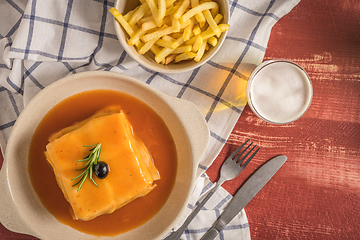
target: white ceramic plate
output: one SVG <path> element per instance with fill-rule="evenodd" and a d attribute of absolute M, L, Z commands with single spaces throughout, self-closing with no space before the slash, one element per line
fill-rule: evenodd
<path fill-rule="evenodd" d="M 203 116 L 197 108 L 191 102 L 167 96 L 159 91 L 142 82 L 130 77 L 117 73 L 98 71 L 75 74 L 59 80 L 47 87 L 34 97 L 21 113 L 14 126 L 7 145 L 4 164 L 0 173 L 0 221 L 4 226 L 13 231 L 32 235 L 42 239 L 62 240 L 67 239 L 100 239 L 95 236 L 85 234 L 59 222 L 44 208 L 32 187 L 28 171 L 28 153 L 30 143 L 33 133 L 44 116 L 52 107 L 67 97 L 83 91 L 97 89 L 108 89 L 121 91 L 129 94 L 141 100 L 147 104 L 160 115 L 168 127 L 175 141 L 178 157 L 178 163 L 177 174 L 174 188 L 163 208 L 149 221 L 136 229 L 114 237 L 116 239 L 160 239 L 167 234 L 175 224 L 180 214 L 185 208 L 193 187 L 195 174 L 198 163 L 206 148 L 209 140 L 209 132 Z"/>

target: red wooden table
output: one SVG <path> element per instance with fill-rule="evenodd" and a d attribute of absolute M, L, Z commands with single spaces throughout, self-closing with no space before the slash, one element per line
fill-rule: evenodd
<path fill-rule="evenodd" d="M 250 137 L 262 147 L 254 162 L 250 163 L 245 174 L 223 185 L 230 193 L 234 193 L 250 173 L 271 157 L 280 154 L 287 154 L 288 160 L 274 177 L 255 197 L 245 208 L 249 222 L 252 239 L 360 239 L 360 17 L 360 2 L 355 0 L 351 1 L 326 0 L 322 1 L 302 0 L 290 13 L 281 19 L 273 28 L 264 60 L 279 58 L 290 59 L 301 65 L 308 73 L 312 81 L 314 93 L 311 107 L 303 117 L 294 123 L 282 126 L 271 125 L 259 119 L 246 107 L 220 155 L 207 172 L 213 181 L 217 179 L 219 166 L 229 153 L 234 150 L 239 143 Z"/>
<path fill-rule="evenodd" d="M 360 2 L 356 0 L 315 0 L 302 0 L 291 12 L 280 20 L 273 29 L 264 59 L 285 58 L 298 63 L 308 72 L 313 84 L 314 95 L 311 107 L 301 119 L 291 124 L 279 126 L 266 123 L 255 116 L 247 106 L 238 121 L 223 150 L 207 172 L 212 180 L 217 180 L 219 167 L 224 160 L 239 144 L 249 137 L 262 147 L 256 157 L 238 178 L 224 184 L 224 188 L 233 194 L 250 174 L 262 164 L 273 156 L 281 154 L 286 154 L 289 159 L 272 179 L 245 208 L 248 217 L 252 239 L 360 239 L 360 70 Z M 28 236 L 11 232 L 0 225 L 0 239 L 35 239 Z M 3 160 L 0 156 L 0 167 Z"/>

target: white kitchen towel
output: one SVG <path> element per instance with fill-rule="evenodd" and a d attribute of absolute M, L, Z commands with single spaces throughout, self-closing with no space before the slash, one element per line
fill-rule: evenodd
<path fill-rule="evenodd" d="M 248 77 L 253 69 L 262 62 L 272 27 L 278 20 L 298 4 L 300 0 L 238 0 L 230 1 L 230 29 L 222 47 L 216 55 L 201 67 L 181 74 L 165 74 L 151 71 L 139 65 L 124 51 L 116 37 L 112 16 L 108 10 L 114 6 L 114 0 L 5 0 L 0 3 L 0 135 L 3 135 L 1 145 L 4 153 L 5 143 L 18 116 L 31 98 L 49 84 L 68 75 L 91 70 L 119 72 L 134 77 L 172 96 L 189 100 L 195 104 L 203 114 L 209 126 L 211 137 L 208 148 L 198 167 L 199 184 L 208 180 L 205 171 L 217 156 L 227 139 L 246 104 L 245 90 Z M 224 189 L 220 189 L 219 194 L 214 195 L 205 209 L 183 234 L 182 239 L 197 239 L 210 226 L 225 204 L 231 197 Z M 242 211 L 232 225 L 241 226 L 241 230 L 225 229 L 218 239 L 246 239 L 250 237 L 246 214 Z M 192 202 L 196 202 L 201 191 L 194 191 Z M 208 182 L 204 187 L 208 188 L 212 183 Z M 189 202 L 189 212 L 193 205 Z"/>

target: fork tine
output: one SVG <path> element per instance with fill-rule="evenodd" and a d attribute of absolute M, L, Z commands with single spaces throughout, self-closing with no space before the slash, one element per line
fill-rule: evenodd
<path fill-rule="evenodd" d="M 242 148 L 250 139 L 251 138 L 248 139 L 234 151 L 228 158 L 228 159 L 232 159 Z"/>
<path fill-rule="evenodd" d="M 238 156 L 233 160 L 236 162 L 238 162 L 239 159 L 246 150 L 247 152 L 247 150 L 253 143 L 252 141 Z M 249 151 L 240 161 L 240 165 L 245 158 L 246 158 L 249 153 Z"/>
<path fill-rule="evenodd" d="M 248 159 L 242 166 L 242 168 L 245 168 L 252 159 L 256 154 L 259 150 L 260 148 L 259 146 L 255 151 Z M 256 146 L 256 144 L 252 150 L 251 148 L 251 152 Z"/>
<path fill-rule="evenodd" d="M 257 145 L 253 146 L 245 155 L 246 156 L 244 156 L 239 160 L 238 164 L 241 165 L 242 163 L 246 158 L 254 149 Z M 249 146 L 250 148 L 250 145 Z"/>

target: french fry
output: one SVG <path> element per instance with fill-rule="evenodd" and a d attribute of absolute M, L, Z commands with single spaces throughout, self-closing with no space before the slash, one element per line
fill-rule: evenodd
<path fill-rule="evenodd" d="M 170 55 L 169 56 L 165 58 L 165 60 L 164 64 L 167 65 L 173 61 L 175 60 L 176 55 L 174 54 Z"/>
<path fill-rule="evenodd" d="M 161 27 L 162 25 L 162 19 L 161 21 L 158 17 L 158 12 L 156 4 L 154 0 L 146 0 L 147 3 L 153 16 L 156 23 L 157 23 L 158 27 Z"/>
<path fill-rule="evenodd" d="M 167 8 L 166 12 L 166 16 L 172 16 L 179 8 L 181 4 L 180 2 L 177 2 L 175 5 L 168 8 Z"/>
<path fill-rule="evenodd" d="M 199 22 L 199 25 L 202 30 L 205 26 L 206 24 L 206 21 L 202 22 Z"/>
<path fill-rule="evenodd" d="M 156 28 L 157 27 L 158 27 L 156 22 L 154 21 L 156 20 L 150 20 L 152 21 L 144 22 L 141 26 L 141 28 L 145 31 Z"/>
<path fill-rule="evenodd" d="M 190 45 L 194 45 L 198 37 L 198 36 L 202 38 L 200 34 L 194 36 L 193 37 L 186 41 L 185 40 L 185 44 Z"/>
<path fill-rule="evenodd" d="M 200 61 L 203 56 L 204 55 L 207 44 L 207 41 L 203 41 L 202 44 L 197 52 L 196 56 L 194 58 L 195 61 L 198 62 Z"/>
<path fill-rule="evenodd" d="M 163 27 L 165 26 L 165 28 L 160 28 L 162 29 L 157 30 L 154 32 L 146 34 L 142 37 L 142 40 L 145 42 L 149 41 L 153 39 L 158 39 L 162 37 L 163 36 L 173 33 L 174 31 L 173 27 L 165 25 Z"/>
<path fill-rule="evenodd" d="M 126 21 L 129 21 L 133 14 L 139 9 L 141 5 L 138 6 L 134 9 L 130 11 L 124 15 L 123 16 Z"/>
<path fill-rule="evenodd" d="M 190 45 L 185 45 L 183 46 L 177 47 L 177 48 L 173 50 L 172 54 L 177 54 L 187 52 L 191 52 L 192 50 L 192 46 Z"/>
<path fill-rule="evenodd" d="M 113 7 L 114 8 L 109 9 L 109 10 L 111 13 L 116 19 L 128 34 L 131 37 L 134 32 L 130 25 L 128 23 L 123 16 L 117 9 Z"/>
<path fill-rule="evenodd" d="M 176 39 L 177 39 L 183 35 L 183 33 L 181 32 L 175 32 L 171 34 L 170 35 L 170 36 Z"/>
<path fill-rule="evenodd" d="M 221 32 L 217 24 L 212 16 L 211 12 L 207 9 L 203 11 L 203 13 L 207 22 L 209 25 L 209 26 L 213 31 L 217 37 L 220 37 L 221 33 Z"/>
<path fill-rule="evenodd" d="M 130 26 L 131 25 L 135 25 L 146 13 L 149 9 L 149 7 L 147 3 L 145 3 L 141 5 L 140 6 L 137 11 L 135 11 L 131 17 L 128 22 Z"/>
<path fill-rule="evenodd" d="M 138 42 L 139 42 L 141 37 L 145 34 L 146 30 L 145 32 L 141 27 L 140 29 L 133 34 L 132 34 L 130 39 L 129 39 L 127 43 L 130 45 L 134 45 Z"/>
<path fill-rule="evenodd" d="M 220 14 L 217 14 L 214 18 L 215 23 L 218 24 L 219 24 L 219 23 L 223 18 L 224 17 Z"/>
<path fill-rule="evenodd" d="M 213 17 L 215 17 L 219 12 L 219 6 L 218 6 L 214 8 L 213 8 L 210 10 Z"/>
<path fill-rule="evenodd" d="M 191 20 L 190 24 L 185 27 L 183 33 L 183 37 L 185 41 L 189 40 L 192 34 L 193 28 L 195 23 L 195 19 L 193 18 L 191 18 L 190 22 Z"/>
<path fill-rule="evenodd" d="M 219 24 L 218 26 L 221 32 L 224 32 L 229 30 L 230 29 L 230 25 L 228 24 Z"/>
<path fill-rule="evenodd" d="M 194 16 L 195 14 L 203 11 L 207 9 L 210 9 L 218 7 L 218 4 L 215 2 L 204 2 L 193 8 L 188 11 L 182 15 L 180 19 L 180 23 L 182 23 L 186 21 L 190 18 Z"/>
<path fill-rule="evenodd" d="M 141 48 L 139 51 L 140 54 L 144 54 L 148 51 L 149 51 L 152 46 L 159 40 L 160 40 L 160 36 L 157 36 L 157 37 L 145 42 L 145 43 Z M 165 25 L 160 29 L 160 31 L 162 30 L 166 30 L 164 29 L 169 28 Z"/>
<path fill-rule="evenodd" d="M 206 40 L 211 37 L 215 35 L 215 32 L 210 28 L 208 28 L 208 29 L 200 34 L 200 36 L 204 39 L 202 40 Z M 221 32 L 225 32 L 225 31 L 229 30 L 230 26 L 227 24 L 219 24 L 218 26 Z M 190 38 L 189 42 L 191 40 Z"/>
<path fill-rule="evenodd" d="M 169 48 L 164 48 L 161 50 L 155 55 L 155 61 L 158 63 L 162 62 L 171 52 L 172 54 L 173 49 Z"/>
<path fill-rule="evenodd" d="M 168 8 L 174 5 L 172 4 L 177 1 L 175 0 L 165 0 L 166 4 L 166 8 Z"/>
<path fill-rule="evenodd" d="M 173 41 L 173 43 L 176 39 L 168 35 L 166 35 L 161 38 L 166 41 L 171 41 L 169 42 Z"/>
<path fill-rule="evenodd" d="M 199 35 L 195 37 L 196 39 L 193 45 L 193 48 L 192 48 L 194 52 L 197 52 L 202 44 L 203 40 L 201 36 L 202 35 Z"/>
<path fill-rule="evenodd" d="M 218 41 L 216 37 L 211 37 L 207 39 L 207 42 L 214 47 L 217 45 Z"/>
<path fill-rule="evenodd" d="M 145 22 L 143 22 L 141 26 L 143 30 L 148 30 L 153 29 L 157 27 L 157 24 L 151 15 L 151 21 L 149 17 L 149 21 Z M 170 17 L 168 16 L 164 18 L 163 19 L 163 23 L 167 25 L 171 23 Z"/>
<path fill-rule="evenodd" d="M 193 27 L 192 25 L 188 25 L 184 30 L 183 35 L 185 41 L 189 40 L 190 38 L 190 36 L 192 32 Z"/>
<path fill-rule="evenodd" d="M 164 0 L 158 0 L 158 18 L 160 21 L 165 17 L 166 11 L 166 1 Z"/>
<path fill-rule="evenodd" d="M 192 52 L 185 52 L 175 57 L 175 61 L 176 63 L 182 61 L 192 59 L 196 57 L 198 55 Z"/>
<path fill-rule="evenodd" d="M 149 41 L 148 41 L 139 49 L 138 53 L 140 54 L 144 54 L 150 50 L 150 49 L 155 43 L 158 39 L 153 39 Z"/>
<path fill-rule="evenodd" d="M 166 8 L 168 8 L 172 6 L 173 6 L 174 2 L 178 1 L 176 0 L 165 0 L 166 4 Z"/>
<path fill-rule="evenodd" d="M 195 16 L 196 19 L 199 23 L 204 22 L 206 21 L 204 16 L 202 12 L 198 12 L 200 13 L 196 13 Z M 197 0 L 191 0 L 191 4 L 192 8 L 193 8 L 199 5 L 199 1 Z"/>
<path fill-rule="evenodd" d="M 158 63 L 162 62 L 166 57 L 174 51 L 174 49 L 170 48 L 163 48 L 159 53 L 155 55 L 155 61 Z M 184 43 L 184 40 L 182 36 L 180 37 L 179 38 L 175 40 L 174 45 L 180 46 L 180 45 Z"/>
<path fill-rule="evenodd" d="M 201 33 L 201 29 L 199 25 L 198 24 L 194 26 L 193 31 L 194 35 L 199 35 Z"/>
<path fill-rule="evenodd" d="M 158 54 L 160 51 L 160 50 L 156 45 L 152 45 L 150 49 L 151 53 L 152 51 L 154 55 Z"/>
<path fill-rule="evenodd" d="M 185 28 L 189 25 L 191 24 L 191 19 L 188 19 L 187 21 L 180 24 L 180 29 L 184 29 Z"/>
<path fill-rule="evenodd" d="M 178 48 L 180 47 L 178 46 L 182 45 L 176 42 L 174 42 L 170 48 L 170 49 L 174 50 Z"/>
<path fill-rule="evenodd" d="M 180 19 L 184 13 L 186 9 L 187 9 L 190 4 L 190 0 L 183 0 L 182 4 L 180 6 L 176 12 L 175 12 L 173 16 L 175 17 L 173 18 Z M 182 21 L 184 22 L 187 20 Z"/>
<path fill-rule="evenodd" d="M 210 49 L 209 44 L 206 44 L 205 51 L 208 51 Z"/>
<path fill-rule="evenodd" d="M 167 48 L 171 48 L 173 45 L 173 41 L 168 41 L 163 39 L 159 39 L 155 42 L 156 44 L 157 45 L 161 47 Z"/>
<path fill-rule="evenodd" d="M 179 32 L 181 30 L 181 26 L 179 20 L 177 19 L 173 16 L 172 19 L 172 24 L 173 32 Z"/>
<path fill-rule="evenodd" d="M 142 25 L 143 24 L 146 22 L 155 21 L 153 16 L 151 14 L 150 16 L 146 16 L 145 18 L 145 16 L 141 19 L 138 21 L 138 24 Z"/>
<path fill-rule="evenodd" d="M 210 27 L 205 31 L 201 32 L 200 35 L 204 41 L 211 37 L 215 35 L 215 34 L 211 28 Z M 227 24 L 219 24 L 218 26 L 221 32 L 225 32 L 225 31 L 229 30 L 230 26 Z M 193 37 L 186 41 L 186 44 L 190 44 L 191 45 L 195 43 L 197 34 L 196 36 Z"/>

